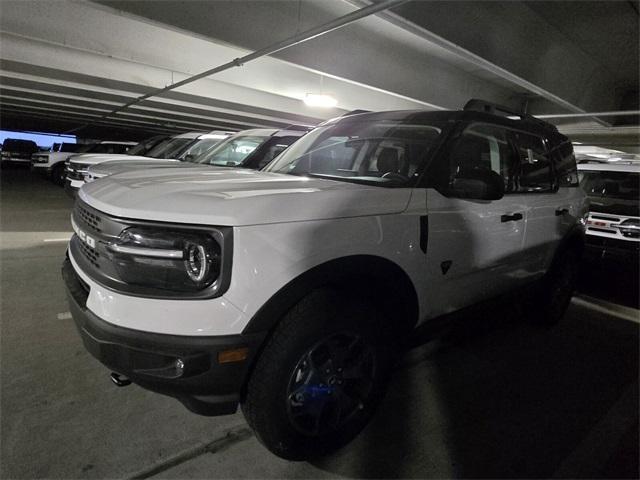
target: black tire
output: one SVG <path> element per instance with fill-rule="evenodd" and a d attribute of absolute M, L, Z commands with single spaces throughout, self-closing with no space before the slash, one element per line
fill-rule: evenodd
<path fill-rule="evenodd" d="M 64 163 L 59 163 L 52 168 L 51 179 L 53 183 L 59 186 L 64 186 L 66 175 L 65 167 Z"/>
<path fill-rule="evenodd" d="M 564 315 L 571 301 L 575 288 L 580 256 L 575 249 L 569 249 L 559 253 L 552 266 L 543 279 L 539 287 L 537 298 L 532 299 L 531 319 L 533 323 L 546 326 L 557 325 Z"/>
<path fill-rule="evenodd" d="M 396 344 L 385 329 L 383 319 L 372 306 L 360 301 L 344 301 L 332 290 L 316 290 L 303 299 L 284 316 L 269 339 L 258 360 L 249 379 L 242 407 L 246 419 L 260 441 L 277 456 L 290 460 L 303 460 L 322 456 L 340 448 L 353 439 L 371 419 L 385 391 L 395 358 Z M 330 352 L 343 352 L 332 356 Z"/>

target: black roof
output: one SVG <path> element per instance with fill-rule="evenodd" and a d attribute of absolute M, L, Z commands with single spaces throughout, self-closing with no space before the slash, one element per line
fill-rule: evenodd
<path fill-rule="evenodd" d="M 388 111 L 352 114 L 328 120 L 320 125 L 365 121 L 401 121 L 423 123 L 434 122 L 463 122 L 478 121 L 500 125 L 514 129 L 540 134 L 545 136 L 555 143 L 562 143 L 568 141 L 567 137 L 561 134 L 554 125 L 529 115 L 508 112 L 509 115 L 490 113 L 473 109 L 465 110 L 443 110 L 439 111 L 407 110 Z"/>

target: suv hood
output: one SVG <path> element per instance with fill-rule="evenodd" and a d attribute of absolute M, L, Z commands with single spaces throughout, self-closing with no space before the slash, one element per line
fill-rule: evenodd
<path fill-rule="evenodd" d="M 90 165 L 112 160 L 127 160 L 125 159 L 134 160 L 147 159 L 148 157 L 123 154 L 75 154 L 70 160 L 71 163 L 86 164 Z"/>
<path fill-rule="evenodd" d="M 411 195 L 411 189 L 375 187 L 344 182 L 222 167 L 201 166 L 181 169 L 163 168 L 112 175 L 100 181 L 84 185 L 79 194 L 81 199 L 98 210 L 118 217 L 156 221 L 227 226 L 237 226 L 327 219 L 399 213 L 405 210 Z"/>
<path fill-rule="evenodd" d="M 170 159 L 157 159 L 146 157 L 141 157 L 146 159 L 145 160 L 139 159 L 136 157 L 130 157 L 132 160 L 113 160 L 101 163 L 90 168 L 90 173 L 100 175 L 111 175 L 117 173 L 121 173 L 129 171 L 161 167 L 175 167 L 183 164 L 180 160 Z M 189 166 L 193 166 L 193 164 L 186 164 Z"/>

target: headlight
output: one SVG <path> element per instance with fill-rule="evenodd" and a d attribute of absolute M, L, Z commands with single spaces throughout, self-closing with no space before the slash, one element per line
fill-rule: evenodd
<path fill-rule="evenodd" d="M 631 238 L 640 238 L 640 219 L 627 219 L 619 224 L 618 228 L 620 232 L 624 237 Z"/>
<path fill-rule="evenodd" d="M 130 285 L 180 292 L 197 292 L 211 287 L 221 275 L 221 250 L 220 241 L 215 232 L 193 231 L 158 231 L 150 228 L 132 227 L 123 231 L 117 240 L 107 247 L 113 254 L 113 262 L 120 279 Z"/>

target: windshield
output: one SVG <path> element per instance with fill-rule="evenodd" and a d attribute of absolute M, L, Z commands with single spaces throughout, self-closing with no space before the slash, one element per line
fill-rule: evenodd
<path fill-rule="evenodd" d="M 184 149 L 197 140 L 193 138 L 174 138 L 165 139 L 149 151 L 146 155 L 147 157 L 156 158 L 177 158 Z"/>
<path fill-rule="evenodd" d="M 320 177 L 334 180 L 385 186 L 395 186 L 406 185 L 423 163 L 441 133 L 442 124 L 413 124 L 395 120 L 354 119 L 317 128 L 292 145 L 264 169 L 264 171 L 294 175 Z"/>
<path fill-rule="evenodd" d="M 8 139 L 4 141 L 3 150 L 8 151 L 19 153 L 28 153 L 37 152 L 38 148 L 35 142 L 27 140 L 22 140 Z"/>
<path fill-rule="evenodd" d="M 127 151 L 127 155 L 142 155 L 146 151 L 147 147 L 144 143 L 141 142 L 134 146 L 130 149 Z"/>
<path fill-rule="evenodd" d="M 67 143 L 62 143 L 58 150 L 56 151 L 63 152 L 69 152 L 73 153 L 78 151 L 79 146 L 77 144 Z"/>
<path fill-rule="evenodd" d="M 640 173 L 613 171 L 582 171 L 579 173 L 581 186 L 588 196 L 598 198 L 608 198 L 622 200 L 631 200 L 637 202 L 639 198 Z"/>
<path fill-rule="evenodd" d="M 85 153 L 89 151 L 95 144 L 83 144 L 85 145 L 80 145 L 78 148 L 77 153 Z"/>
<path fill-rule="evenodd" d="M 93 144 L 86 148 L 80 153 L 87 153 L 98 154 L 102 153 L 107 154 L 125 154 L 131 145 L 126 144 L 108 143 L 96 143 L 98 144 Z"/>
<path fill-rule="evenodd" d="M 221 142 L 222 138 L 217 136 L 213 137 L 202 138 L 188 146 L 189 147 L 182 151 L 179 157 L 181 160 L 189 162 L 197 162 L 197 159 L 204 155 L 206 155 Z"/>
<path fill-rule="evenodd" d="M 156 136 L 145 140 L 139 143 L 131 148 L 127 151 L 127 155 L 145 155 L 145 153 L 149 151 L 161 141 L 162 137 Z"/>
<path fill-rule="evenodd" d="M 246 136 L 236 135 L 226 139 L 210 150 L 194 160 L 195 163 L 219 166 L 227 166 L 232 167 L 240 165 L 248 158 L 251 153 L 270 137 L 269 136 L 247 135 Z"/>

